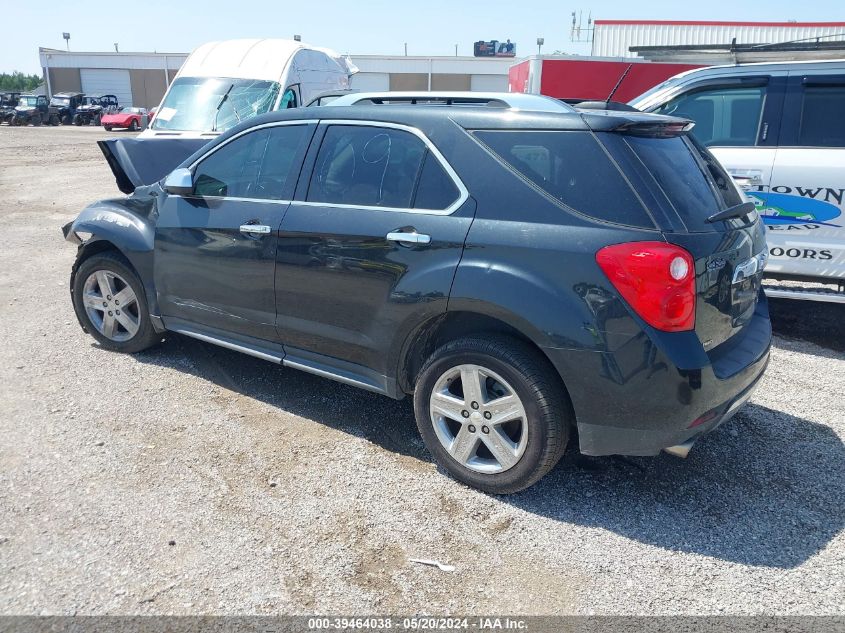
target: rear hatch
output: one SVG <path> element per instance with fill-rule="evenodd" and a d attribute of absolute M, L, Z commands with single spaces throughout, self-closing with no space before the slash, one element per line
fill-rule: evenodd
<path fill-rule="evenodd" d="M 757 305 L 767 252 L 764 228 L 756 213 L 715 158 L 689 134 L 689 121 L 651 115 L 624 115 L 624 120 L 591 114 L 584 116 L 639 195 L 666 240 L 687 250 L 694 258 L 697 290 L 695 330 L 706 351 L 712 350 L 744 329 L 752 321 Z"/>

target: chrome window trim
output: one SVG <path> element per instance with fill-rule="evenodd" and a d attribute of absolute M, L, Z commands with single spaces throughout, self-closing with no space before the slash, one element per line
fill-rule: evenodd
<path fill-rule="evenodd" d="M 320 120 L 314 119 L 304 119 L 300 120 L 270 122 L 246 129 L 232 136 L 210 150 L 192 163 L 188 168 L 193 174 L 196 168 L 200 163 L 231 142 L 245 135 L 258 130 L 275 127 L 318 124 Z M 227 200 L 258 203 L 290 204 L 291 200 L 256 198 L 249 198 L 230 196 L 202 196 L 191 195 L 187 196 L 179 196 L 185 198 L 222 201 Z"/>
<path fill-rule="evenodd" d="M 188 168 L 193 171 L 199 163 L 206 159 L 233 141 L 249 133 L 266 128 L 296 125 L 304 125 L 317 124 L 321 121 L 317 119 L 297 119 L 299 120 L 269 122 L 246 129 L 232 136 L 210 150 L 192 163 Z"/>
<path fill-rule="evenodd" d="M 363 205 L 296 200 L 292 202 L 299 205 L 310 206 L 318 206 L 334 208 L 357 209 L 372 211 L 412 213 L 427 215 L 451 215 L 465 203 L 469 197 L 469 191 L 455 171 L 439 150 L 422 131 L 414 127 L 397 123 L 363 120 L 326 119 L 319 122 L 328 127 L 334 125 L 372 127 L 395 129 L 411 133 L 422 141 L 429 151 L 437 160 L 458 189 L 459 195 L 457 199 L 444 209 L 430 209 Z"/>

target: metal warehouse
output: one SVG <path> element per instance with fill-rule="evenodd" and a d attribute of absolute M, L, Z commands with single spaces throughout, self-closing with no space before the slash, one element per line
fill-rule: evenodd
<path fill-rule="evenodd" d="M 40 60 L 49 96 L 59 92 L 82 92 L 88 94 L 115 94 L 121 104 L 130 104 L 141 107 L 158 107 L 166 89 L 187 57 L 187 53 L 127 52 L 70 52 L 47 48 L 39 48 Z M 352 77 L 351 88 L 358 90 L 376 91 L 399 90 L 445 90 L 508 91 L 508 70 L 514 58 L 491 58 L 456 56 L 402 56 L 354 55 L 350 57 L 360 71 Z"/>
<path fill-rule="evenodd" d="M 824 40 L 834 38 L 842 40 L 845 33 L 845 22 L 754 22 L 601 20 L 596 19 L 594 23 L 592 55 L 603 57 L 636 57 L 637 53 L 629 50 L 633 47 L 675 47 L 689 45 L 730 45 L 735 38 L 737 44 L 768 44 L 784 42 Z"/>

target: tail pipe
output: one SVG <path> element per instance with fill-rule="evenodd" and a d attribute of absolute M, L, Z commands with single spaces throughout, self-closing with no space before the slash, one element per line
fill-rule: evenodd
<path fill-rule="evenodd" d="M 686 458 L 695 442 L 694 438 L 686 441 L 686 442 L 673 446 L 664 448 L 664 452 L 677 457 L 682 458 Z"/>

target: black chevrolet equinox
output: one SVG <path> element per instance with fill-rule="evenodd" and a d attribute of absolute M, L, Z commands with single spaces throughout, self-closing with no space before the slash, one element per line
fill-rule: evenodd
<path fill-rule="evenodd" d="M 532 485 L 553 467 L 576 432 L 582 454 L 685 455 L 694 441 L 729 418 L 749 397 L 768 364 L 771 329 L 760 281 L 766 260 L 764 229 L 754 210 L 713 156 L 695 140 L 687 120 L 635 112 L 581 111 L 541 97 L 386 99 L 358 95 L 350 104 L 281 111 L 251 119 L 204 145 L 159 182 L 139 184 L 162 140 L 139 140 L 134 167 L 128 152 L 109 158 L 117 174 L 136 183 L 131 196 L 94 203 L 63 229 L 66 238 L 79 245 L 70 283 L 73 306 L 83 328 L 107 350 L 139 352 L 175 332 L 396 398 L 412 394 L 418 430 L 436 461 L 458 480 L 491 493 L 511 493 Z"/>

